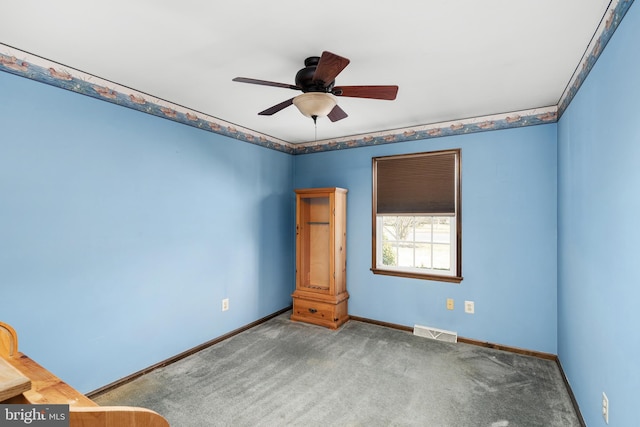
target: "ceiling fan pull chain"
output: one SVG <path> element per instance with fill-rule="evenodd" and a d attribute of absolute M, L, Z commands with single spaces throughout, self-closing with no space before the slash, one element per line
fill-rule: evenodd
<path fill-rule="evenodd" d="M 317 115 L 313 115 L 312 118 L 314 122 L 315 133 L 314 138 L 314 142 L 317 142 Z"/>

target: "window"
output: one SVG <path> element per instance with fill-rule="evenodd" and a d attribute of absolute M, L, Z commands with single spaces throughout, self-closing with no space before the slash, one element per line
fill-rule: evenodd
<path fill-rule="evenodd" d="M 460 149 L 434 152 L 373 158 L 373 240 L 372 269 L 373 273 L 454 282 L 461 282 L 460 153 Z"/>

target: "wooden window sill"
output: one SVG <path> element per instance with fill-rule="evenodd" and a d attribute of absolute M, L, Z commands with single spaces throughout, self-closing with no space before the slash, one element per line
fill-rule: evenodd
<path fill-rule="evenodd" d="M 371 271 L 375 274 L 379 274 L 384 275 L 427 280 L 446 282 L 453 283 L 460 283 L 464 278 L 460 276 L 445 276 L 429 274 L 424 274 L 401 271 L 372 268 Z"/>

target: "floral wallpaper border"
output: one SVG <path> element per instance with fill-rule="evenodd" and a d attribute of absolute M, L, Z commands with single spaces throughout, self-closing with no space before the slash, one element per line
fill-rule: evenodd
<path fill-rule="evenodd" d="M 544 108 L 534 109 L 497 115 L 479 117 L 420 126 L 391 131 L 373 133 L 352 137 L 299 144 L 295 146 L 295 153 L 300 154 L 384 144 L 418 140 L 486 131 L 535 125 L 553 122 L 557 121 L 557 106 L 550 106 Z"/>
<path fill-rule="evenodd" d="M 585 80 L 625 15 L 635 0 L 613 0 L 610 5 L 605 15 L 607 18 L 602 20 L 593 37 L 580 62 L 580 66 L 573 75 L 558 104 L 558 117 L 561 117 Z"/>
<path fill-rule="evenodd" d="M 0 70 L 136 110 L 271 149 L 291 154 L 303 154 L 401 142 L 501 129 L 521 127 L 556 122 L 569 105 L 633 2 L 633 0 L 613 0 L 588 47 L 579 67 L 570 80 L 557 105 L 521 111 L 425 125 L 300 144 L 294 144 L 234 125 L 225 121 L 117 84 L 0 43 Z"/>
<path fill-rule="evenodd" d="M 226 122 L 222 120 L 152 96 L 72 68 L 57 63 L 0 43 L 0 71 L 4 71 L 44 83 L 160 117 L 258 145 L 284 152 L 293 153 L 293 145 L 287 142 L 263 135 L 257 132 Z"/>

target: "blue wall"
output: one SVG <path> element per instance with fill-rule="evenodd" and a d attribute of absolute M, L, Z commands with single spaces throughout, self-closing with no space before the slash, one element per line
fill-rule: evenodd
<path fill-rule="evenodd" d="M 637 53 L 640 36 L 640 6 L 633 5 L 629 10 L 593 69 L 558 124 L 558 140 L 559 308 L 559 356 L 588 426 L 605 425 L 600 412 L 602 391 L 606 393 L 610 402 L 610 426 L 640 426 L 638 407 L 640 401 L 640 341 L 638 337 L 640 289 L 638 280 L 640 229 L 638 225 L 640 217 L 640 169 L 638 165 L 640 154 L 640 58 Z"/>
<path fill-rule="evenodd" d="M 418 324 L 456 331 L 463 337 L 556 354 L 556 332 L 557 319 L 556 278 L 556 124 L 489 132 L 305 155 L 295 157 L 295 188 L 341 186 L 348 189 L 347 216 L 347 284 L 350 295 L 349 310 L 352 315 L 410 326 Z M 371 157 L 395 154 L 439 150 L 448 148 L 462 148 L 462 185 L 463 281 L 458 284 L 376 275 L 371 272 L 371 161 Z M 475 315 L 464 313 L 464 300 L 475 301 Z M 455 308 L 452 312 L 446 309 L 446 298 L 455 299 Z"/>
<path fill-rule="evenodd" d="M 0 319 L 17 328 L 21 350 L 81 391 L 88 392 L 291 305 L 293 285 L 293 160 L 292 156 L 168 121 L 5 73 L 0 76 Z M 230 298 L 230 311 L 221 313 L 221 299 Z"/>

